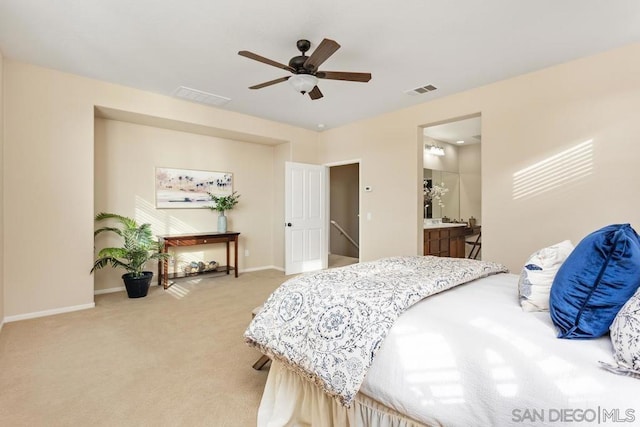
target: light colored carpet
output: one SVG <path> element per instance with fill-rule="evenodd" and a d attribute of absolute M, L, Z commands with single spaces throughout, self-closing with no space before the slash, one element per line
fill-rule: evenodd
<path fill-rule="evenodd" d="M 332 268 L 345 266 L 359 262 L 359 259 L 357 258 L 334 254 L 329 254 L 328 259 L 328 268 Z"/>
<path fill-rule="evenodd" d="M 261 354 L 243 343 L 243 333 L 251 318 L 251 310 L 262 303 L 287 277 L 275 269 L 241 274 L 237 279 L 231 275 L 179 281 L 167 291 L 153 284 L 147 297 L 129 300 L 124 292 L 96 296 L 96 308 L 77 312 L 5 324 L 0 335 L 0 425 L 12 426 L 253 426 L 268 370 L 256 371 L 250 367 Z"/>

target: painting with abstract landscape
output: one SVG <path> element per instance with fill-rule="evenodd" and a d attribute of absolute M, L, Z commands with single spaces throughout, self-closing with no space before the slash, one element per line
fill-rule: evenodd
<path fill-rule="evenodd" d="M 156 208 L 201 208 L 211 206 L 211 201 L 208 193 L 219 195 L 230 195 L 233 190 L 233 174 L 228 172 L 218 172 L 182 169 L 163 168 L 157 167 L 155 173 Z"/>

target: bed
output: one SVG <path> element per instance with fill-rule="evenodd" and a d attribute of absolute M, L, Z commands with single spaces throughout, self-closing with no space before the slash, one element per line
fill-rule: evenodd
<path fill-rule="evenodd" d="M 249 325 L 244 339 L 273 358 L 258 415 L 258 426 L 495 426 L 518 425 L 609 425 L 635 422 L 640 415 L 639 379 L 612 373 L 602 368 L 599 362 L 612 360 L 612 344 L 608 336 L 587 340 L 560 340 L 548 312 L 525 312 L 518 302 L 518 275 L 507 273 L 506 269 L 493 265 L 480 277 L 449 286 L 409 304 L 392 324 L 375 350 L 363 380 L 352 399 L 345 399 L 330 392 L 317 378 L 301 372 L 277 352 L 253 341 L 256 324 Z M 484 263 L 483 261 L 459 260 L 463 263 Z M 350 265 L 334 273 L 349 271 Z M 408 257 L 414 260 L 435 257 Z"/>

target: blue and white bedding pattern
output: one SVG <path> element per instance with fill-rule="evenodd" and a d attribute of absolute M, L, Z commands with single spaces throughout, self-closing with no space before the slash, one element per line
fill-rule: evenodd
<path fill-rule="evenodd" d="M 393 323 L 407 309 L 424 298 L 479 278 L 508 271 L 504 265 L 492 262 L 453 258 L 412 256 L 408 257 L 394 257 L 301 275 L 285 282 L 270 296 L 245 332 L 245 341 L 318 385 L 328 394 L 337 398 L 342 405 L 349 406 L 353 401 L 377 352 Z"/>

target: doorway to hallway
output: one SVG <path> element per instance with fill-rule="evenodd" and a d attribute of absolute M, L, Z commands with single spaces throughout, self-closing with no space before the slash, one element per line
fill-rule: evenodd
<path fill-rule="evenodd" d="M 359 262 L 359 191 L 360 187 L 359 176 L 359 163 L 350 163 L 329 167 L 329 217 L 330 221 L 329 242 L 329 267 L 337 267 Z"/>

